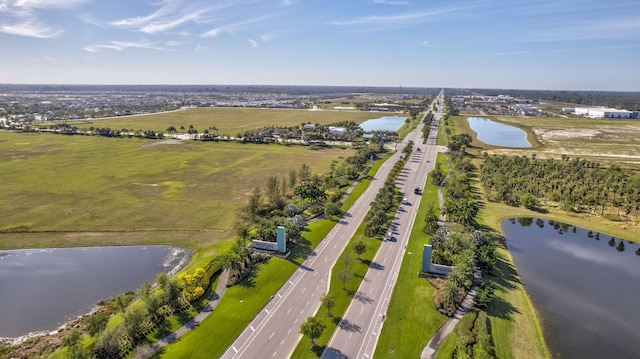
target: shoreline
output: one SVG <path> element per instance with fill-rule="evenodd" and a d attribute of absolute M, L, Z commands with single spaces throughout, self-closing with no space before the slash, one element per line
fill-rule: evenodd
<path fill-rule="evenodd" d="M 113 298 L 122 293 L 118 293 L 110 297 L 99 299 L 94 303 L 89 311 L 78 315 L 72 316 L 59 325 L 55 329 L 35 331 L 16 336 L 10 336 L 4 337 L 0 336 L 0 345 L 5 345 L 13 347 L 20 346 L 31 339 L 40 337 L 42 338 L 50 336 L 53 338 L 60 336 L 68 330 L 78 327 L 85 318 L 98 312 L 107 305 Z M 194 254 L 192 250 L 186 248 L 170 245 L 171 251 L 167 257 L 163 259 L 163 264 L 170 264 L 180 256 L 179 260 L 165 272 L 170 277 L 175 276 L 180 270 L 184 268 L 192 261 Z M 85 247 L 87 248 L 106 247 L 104 246 L 97 246 L 95 247 Z M 30 250 L 30 248 L 26 248 L 18 250 Z M 155 245 L 150 245 L 144 247 L 157 246 Z M 68 247 L 71 248 L 80 248 L 78 247 Z M 47 248 L 41 248 L 43 251 Z M 9 251 L 17 251 L 15 250 L 6 250 Z M 136 247 L 140 247 L 138 244 Z"/>

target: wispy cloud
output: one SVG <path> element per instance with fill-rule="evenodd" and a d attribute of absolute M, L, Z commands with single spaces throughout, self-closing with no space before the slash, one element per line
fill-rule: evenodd
<path fill-rule="evenodd" d="M 392 5 L 409 5 L 409 1 L 389 0 L 375 0 L 373 1 L 375 4 Z"/>
<path fill-rule="evenodd" d="M 270 15 L 265 15 L 234 22 L 220 25 L 206 32 L 201 34 L 200 37 L 207 38 L 218 36 L 222 33 L 232 33 L 253 24 L 259 23 L 266 20 L 270 18 Z"/>
<path fill-rule="evenodd" d="M 221 29 L 217 28 L 215 28 L 211 30 L 204 33 L 200 35 L 201 37 L 206 38 L 215 37 L 220 33 Z"/>
<path fill-rule="evenodd" d="M 216 17 L 218 12 L 238 4 L 239 0 L 233 0 L 211 3 L 203 1 L 165 0 L 158 4 L 159 6 L 156 10 L 147 15 L 127 18 L 105 23 L 109 26 L 131 29 L 149 34 L 163 33 L 175 29 L 190 22 L 201 23 L 208 23 L 213 21 Z"/>
<path fill-rule="evenodd" d="M 84 48 L 85 51 L 90 52 L 117 51 L 121 51 L 132 48 L 139 49 L 166 50 L 151 43 L 145 41 L 137 42 L 115 41 L 106 41 L 108 42 L 97 44 L 89 45 Z"/>
<path fill-rule="evenodd" d="M 250 42 L 251 47 L 256 48 L 258 47 L 258 43 L 254 40 L 250 39 L 248 39 L 249 44 Z"/>
<path fill-rule="evenodd" d="M 199 52 L 207 49 L 207 47 L 203 46 L 202 46 L 198 44 L 194 50 L 195 52 Z"/>
<path fill-rule="evenodd" d="M 0 27 L 0 31 L 7 34 L 30 37 L 40 38 L 45 39 L 58 37 L 63 31 L 62 29 L 55 27 L 50 27 L 34 20 L 27 20 L 21 23 L 9 24 L 5 24 Z"/>
<path fill-rule="evenodd" d="M 272 40 L 274 36 L 270 34 L 260 34 L 258 35 L 263 42 L 266 42 Z"/>
<path fill-rule="evenodd" d="M 0 2 L 0 19 L 3 23 L 0 26 L 0 32 L 13 35 L 40 38 L 53 38 L 57 37 L 64 32 L 60 26 L 48 24 L 42 19 L 45 17 L 42 13 L 43 10 L 73 7 L 86 2 L 86 0 L 4 0 Z"/>
<path fill-rule="evenodd" d="M 76 6 L 80 4 L 87 3 L 89 0 L 19 0 L 15 1 L 15 7 L 21 7 L 33 9 L 61 8 L 67 8 Z"/>
<path fill-rule="evenodd" d="M 367 26 L 407 24 L 413 22 L 439 17 L 440 15 L 452 13 L 457 13 L 481 6 L 484 3 L 469 3 L 465 5 L 455 5 L 448 7 L 444 7 L 420 11 L 386 15 L 373 15 L 346 20 L 335 21 L 329 22 L 329 25 L 342 26 L 353 26 L 362 25 Z"/>

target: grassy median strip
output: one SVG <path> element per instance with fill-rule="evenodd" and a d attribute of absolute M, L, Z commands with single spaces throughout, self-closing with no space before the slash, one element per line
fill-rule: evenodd
<path fill-rule="evenodd" d="M 377 345 L 374 357 L 378 358 L 418 358 L 429 340 L 442 324 L 446 321 L 447 317 L 437 312 L 433 303 L 433 297 L 436 291 L 424 278 L 419 278 L 417 274 L 421 271 L 423 245 L 429 243 L 429 237 L 422 232 L 424 226 L 423 219 L 429 208 L 433 205 L 438 213 L 437 186 L 431 183 L 431 177 L 428 176 L 414 225 L 411 232 L 405 255 L 387 312 L 387 316 Z M 446 170 L 445 157 L 438 153 L 437 163 Z"/>
<path fill-rule="evenodd" d="M 332 336 L 342 316 L 348 307 L 357 291 L 372 260 L 381 244 L 381 240 L 377 238 L 373 238 L 364 236 L 364 223 L 362 223 L 352 238 L 344 251 L 332 269 L 331 282 L 329 293 L 333 295 L 335 299 L 335 304 L 331 311 L 333 317 L 328 317 L 326 308 L 322 305 L 314 317 L 323 321 L 327 325 L 322 336 L 316 340 L 317 345 L 311 348 L 308 338 L 303 338 L 299 343 L 292 355 L 292 358 L 319 358 Z M 353 249 L 353 244 L 361 240 L 367 245 L 367 251 L 361 255 L 361 260 L 356 259 Z M 348 270 L 352 274 L 350 279 L 343 284 L 339 274 L 344 270 Z"/>
<path fill-rule="evenodd" d="M 356 201 L 368 187 L 377 172 L 382 164 L 394 153 L 390 153 L 385 155 L 379 160 L 373 163 L 369 168 L 366 175 L 359 181 L 353 189 L 348 197 L 344 201 L 341 210 L 343 213 L 349 210 Z"/>

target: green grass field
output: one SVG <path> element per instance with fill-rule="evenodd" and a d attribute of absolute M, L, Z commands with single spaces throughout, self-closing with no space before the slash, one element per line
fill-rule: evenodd
<path fill-rule="evenodd" d="M 192 108 L 173 112 L 158 114 L 75 121 L 71 124 L 81 127 L 87 128 L 91 126 L 105 128 L 164 131 L 170 126 L 174 126 L 180 133 L 185 133 L 191 125 L 200 133 L 211 127 L 217 127 L 219 135 L 235 136 L 247 130 L 252 130 L 272 126 L 294 126 L 309 122 L 315 124 L 328 124 L 343 121 L 353 121 L 360 124 L 368 119 L 379 117 L 378 114 L 361 111 L 317 111 L 273 109 L 235 108 Z M 186 130 L 179 130 L 183 126 Z"/>
<path fill-rule="evenodd" d="M 244 205 L 253 187 L 265 185 L 267 176 L 287 177 L 289 171 L 307 162 L 315 173 L 324 173 L 334 159 L 339 161 L 353 153 L 348 149 L 333 149 L 311 150 L 307 147 L 185 141 L 177 145 L 149 140 L 54 135 L 45 133 L 15 133 L 0 130 L 0 156 L 5 159 L 0 164 L 2 198 L 0 204 L 0 248 L 53 247 L 95 245 L 156 244 L 174 244 L 198 250 L 232 237 L 231 228 L 237 209 Z"/>

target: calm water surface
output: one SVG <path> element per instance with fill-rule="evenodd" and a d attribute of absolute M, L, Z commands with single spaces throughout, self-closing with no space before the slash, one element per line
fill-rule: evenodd
<path fill-rule="evenodd" d="M 527 148 L 532 146 L 527 140 L 527 135 L 525 131 L 519 128 L 501 123 L 495 122 L 485 118 L 469 117 L 468 119 L 471 129 L 477 133 L 477 138 L 481 141 L 489 145 L 509 147 L 522 148 Z"/>
<path fill-rule="evenodd" d="M 502 228 L 519 275 L 541 319 L 545 338 L 554 358 L 572 359 L 585 358 L 640 358 L 637 344 L 640 339 L 640 311 L 637 306 L 640 301 L 640 256 L 635 253 L 640 245 L 624 241 L 624 251 L 619 251 L 617 247 L 621 240 L 572 226 L 542 219 L 520 219 L 502 222 Z"/>
<path fill-rule="evenodd" d="M 395 131 L 401 128 L 405 124 L 406 117 L 398 116 L 386 116 L 376 119 L 370 119 L 359 125 L 365 131 Z"/>
<path fill-rule="evenodd" d="M 128 291 L 133 291 L 146 281 L 153 281 L 157 273 L 176 271 L 184 265 L 190 255 L 188 251 L 180 248 L 165 246 L 131 246 L 129 247 L 102 247 L 80 248 L 42 249 L 0 251 L 0 337 L 18 337 L 32 332 L 51 331 L 68 321 L 90 311 L 98 301 Z"/>

